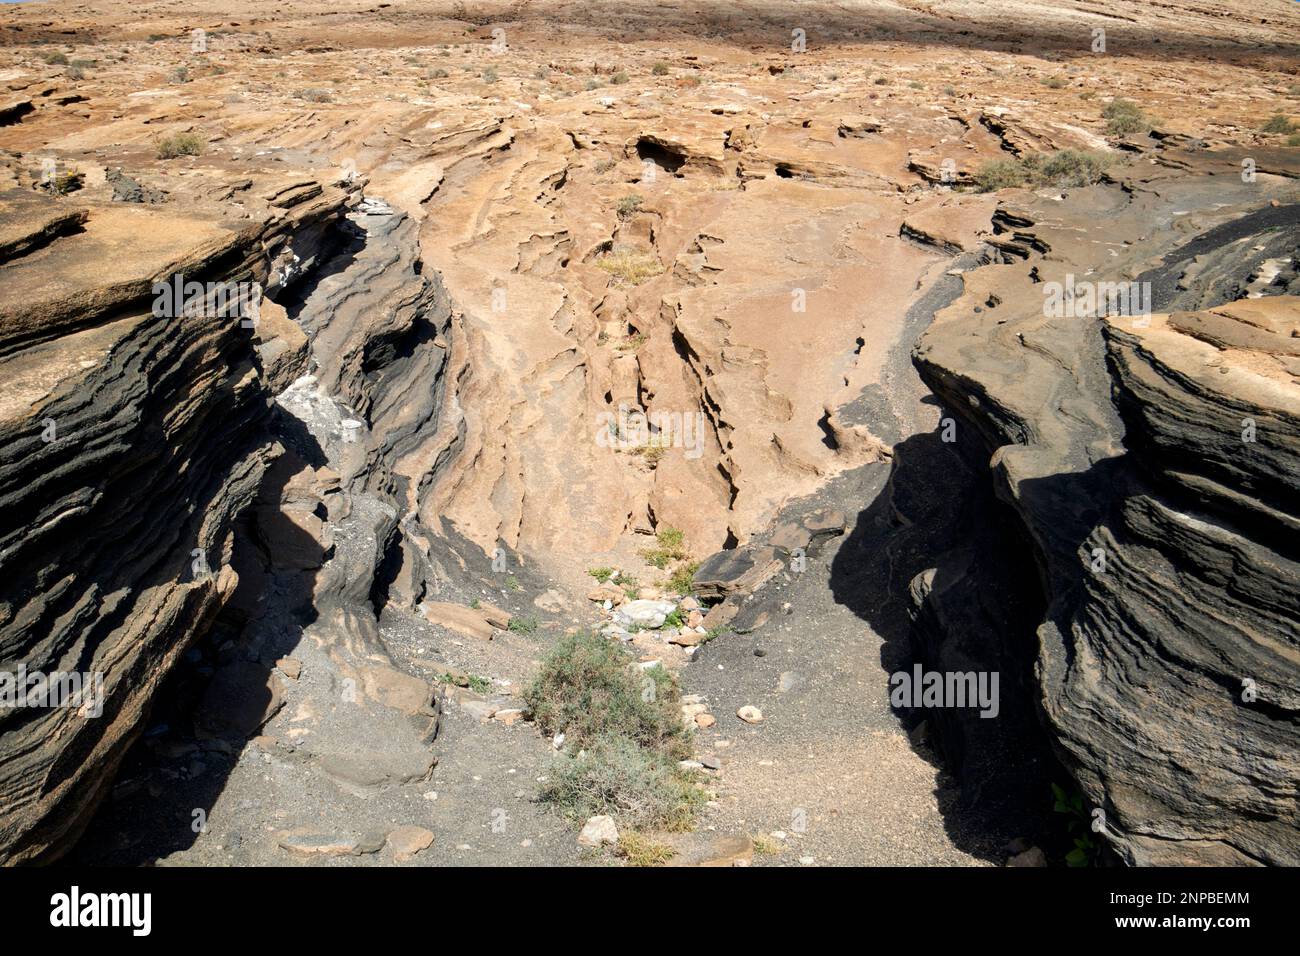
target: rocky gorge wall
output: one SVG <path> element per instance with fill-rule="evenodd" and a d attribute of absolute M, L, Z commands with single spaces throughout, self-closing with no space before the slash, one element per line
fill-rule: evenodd
<path fill-rule="evenodd" d="M 156 696 L 183 656 L 194 655 L 206 675 L 194 717 L 209 760 L 246 739 L 293 696 L 282 673 L 272 672 L 307 628 L 322 652 L 317 674 L 359 694 L 388 744 L 374 760 L 357 762 L 375 728 L 352 740 L 356 712 L 326 716 L 340 731 L 319 734 L 319 766 L 354 788 L 429 774 L 438 716 L 430 686 L 393 668 L 379 639 L 372 590 L 390 549 L 420 554 L 402 528 L 419 488 L 402 474 L 403 462 L 415 456 L 424 475 L 436 423 L 450 312 L 440 286 L 420 274 L 412 225 L 401 212 L 361 201 L 361 181 L 270 178 L 249 183 L 244 201 L 185 213 L 94 202 L 75 207 L 30 191 L 12 191 L 0 199 L 5 254 L 0 273 L 11 297 L 0 324 L 0 371 L 6 380 L 0 483 L 4 573 L 0 596 L 0 658 L 34 672 L 91 674 L 103 694 L 82 706 L 5 709 L 0 719 L 0 863 L 46 860 L 67 850 L 110 785 L 124 754 L 146 727 Z M 152 285 L 177 277 L 202 283 L 259 283 L 266 295 L 254 324 L 235 308 L 158 309 Z M 423 589 L 416 571 L 406 597 L 411 604 Z M 193 648 L 206 635 L 214 651 Z"/>
<path fill-rule="evenodd" d="M 1296 353 L 1300 320 L 1295 187 L 1281 177 L 1249 186 L 1215 173 L 1232 160 L 1192 151 L 1176 158 L 1203 176 L 1174 185 L 1161 173 L 1127 175 L 1113 186 L 1070 192 L 1054 202 L 1026 194 L 1007 200 L 999 211 L 1004 261 L 965 275 L 966 291 L 920 339 L 913 360 L 961 434 L 958 447 L 1001 504 L 984 510 L 985 521 L 1013 521 L 1030 550 L 1038 581 L 1025 579 L 1017 553 L 995 552 L 976 562 L 954 551 L 913 582 L 919 644 L 941 660 L 953 646 L 981 646 L 985 661 L 1024 639 L 1004 595 L 1024 595 L 1044 608 L 1032 639 L 1040 714 L 1057 755 L 1079 788 L 1107 846 L 1128 864 L 1295 864 L 1300 858 L 1297 800 L 1300 683 L 1295 596 L 1300 578 L 1294 544 L 1297 462 L 1300 445 Z M 1045 284 L 1069 275 L 1082 285 L 1102 274 L 1150 283 L 1156 316 L 1055 314 L 1043 306 Z M 1234 210 L 1182 218 L 1212 193 Z M 959 754 L 974 729 L 952 722 L 947 747 Z"/>

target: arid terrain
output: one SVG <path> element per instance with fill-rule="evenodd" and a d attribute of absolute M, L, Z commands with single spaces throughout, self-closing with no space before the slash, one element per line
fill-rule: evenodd
<path fill-rule="evenodd" d="M 99 675 L 98 706 L 0 709 L 0 861 L 183 865 L 1298 865 L 1300 850 L 1300 5 L 1286 1 L 746 0 L 731 2 L 50 2 L 0 6 L 0 670 Z M 992 702 L 898 700 L 894 677 L 916 672 L 996 677 Z"/>

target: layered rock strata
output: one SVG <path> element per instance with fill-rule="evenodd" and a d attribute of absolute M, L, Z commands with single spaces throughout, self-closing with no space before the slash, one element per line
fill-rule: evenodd
<path fill-rule="evenodd" d="M 959 641 L 986 662 L 1024 642 L 1008 595 L 1046 607 L 1036 628 L 1038 697 L 1045 725 L 1065 768 L 1081 788 L 1107 845 L 1127 863 L 1295 864 L 1300 858 L 1297 819 L 1300 677 L 1294 594 L 1300 581 L 1294 542 L 1300 398 L 1295 351 L 1300 300 L 1289 294 L 1297 247 L 1294 188 L 1279 180 L 1253 190 L 1208 178 L 1169 183 L 1160 172 L 1125 177 L 1124 192 L 1100 187 L 1051 199 L 1025 194 L 1000 209 L 1005 262 L 966 274 L 966 293 L 923 336 L 913 360 L 941 401 L 959 447 L 1002 504 L 984 511 L 986 521 L 1012 521 L 1031 549 L 1038 581 L 1024 579 L 1016 551 L 983 555 L 978 562 L 955 550 L 914 581 L 920 645 L 941 659 Z M 1052 283 L 1072 284 L 1080 299 L 1102 280 L 1145 282 L 1158 314 L 1110 314 L 1051 307 Z M 1216 213 L 1185 218 L 1178 210 L 1203 204 L 1199 189 L 1225 200 Z M 1226 157 L 1178 156 L 1182 166 L 1211 173 Z M 960 753 L 964 729 L 954 720 L 947 746 Z M 1187 302 L 1200 310 L 1160 314 Z"/>

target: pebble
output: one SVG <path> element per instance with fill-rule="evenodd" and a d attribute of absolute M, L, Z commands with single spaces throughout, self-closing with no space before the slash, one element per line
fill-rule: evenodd
<path fill-rule="evenodd" d="M 399 827 L 388 834 L 387 840 L 388 846 L 394 851 L 394 859 L 399 862 L 406 862 L 425 849 L 432 845 L 434 838 L 433 832 L 425 828 L 411 825 Z"/>
<path fill-rule="evenodd" d="M 591 847 L 599 847 L 603 845 L 617 843 L 619 835 L 612 817 L 605 815 L 597 815 L 588 819 L 582 829 L 577 839 L 579 845 Z"/>
<path fill-rule="evenodd" d="M 736 712 L 737 716 L 743 721 L 747 723 L 754 724 L 762 722 L 764 717 L 760 709 L 751 705 L 746 705 L 739 708 Z"/>

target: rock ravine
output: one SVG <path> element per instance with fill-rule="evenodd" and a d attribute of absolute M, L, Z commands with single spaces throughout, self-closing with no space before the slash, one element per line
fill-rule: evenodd
<path fill-rule="evenodd" d="M 0 6 L 0 827 L 0 863 L 172 865 L 1300 865 L 1300 9 L 1290 2 L 1125 3 L 1122 16 L 1074 0 L 708 4 L 583 2 L 49 2 Z"/>

